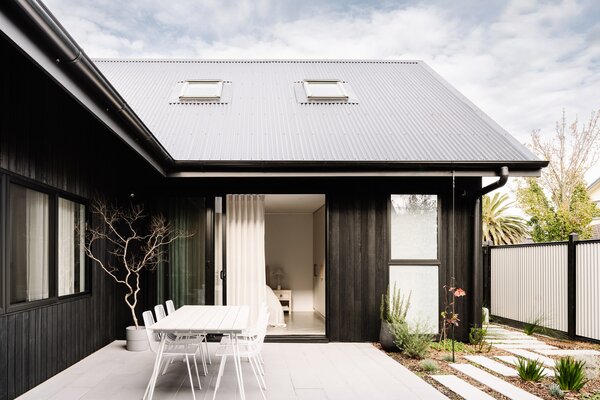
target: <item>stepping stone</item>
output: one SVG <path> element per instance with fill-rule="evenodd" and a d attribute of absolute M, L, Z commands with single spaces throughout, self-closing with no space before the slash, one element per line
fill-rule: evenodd
<path fill-rule="evenodd" d="M 514 356 L 496 356 L 496 358 L 508 364 L 512 365 L 516 367 L 518 359 L 518 357 Z M 544 368 L 543 370 L 546 376 L 550 377 L 554 377 L 554 370 L 549 368 Z M 517 375 L 518 377 L 518 372 Z"/>
<path fill-rule="evenodd" d="M 486 341 L 490 343 L 507 344 L 545 344 L 545 343 L 536 339 L 522 339 L 508 338 L 504 339 L 500 338 L 491 338 L 487 339 L 486 337 Z"/>
<path fill-rule="evenodd" d="M 541 348 L 533 350 L 536 352 L 547 355 L 567 356 L 588 355 L 600 355 L 600 351 L 593 350 L 589 349 L 571 349 L 573 350 L 565 349 L 548 349 Z"/>
<path fill-rule="evenodd" d="M 549 345 L 543 342 L 536 343 L 496 343 L 492 346 L 502 349 L 536 349 L 551 350 L 555 350 L 559 348 Z"/>
<path fill-rule="evenodd" d="M 509 352 L 522 357 L 533 360 L 538 360 L 542 362 L 546 366 L 552 368 L 555 366 L 555 360 L 545 356 L 534 353 L 524 349 L 505 349 L 505 351 Z"/>
<path fill-rule="evenodd" d="M 467 382 L 454 375 L 432 375 L 431 377 L 437 381 L 441 384 L 460 396 L 466 400 L 491 400 L 495 399 L 486 393 Z"/>
<path fill-rule="evenodd" d="M 450 364 L 451 367 L 462 373 L 500 393 L 512 400 L 541 400 L 540 398 L 497 377 L 470 364 Z"/>
<path fill-rule="evenodd" d="M 505 365 L 495 361 L 487 357 L 483 356 L 465 356 L 466 359 L 482 366 L 489 370 L 490 370 L 504 376 L 511 377 L 515 377 L 519 375 L 516 370 Z"/>

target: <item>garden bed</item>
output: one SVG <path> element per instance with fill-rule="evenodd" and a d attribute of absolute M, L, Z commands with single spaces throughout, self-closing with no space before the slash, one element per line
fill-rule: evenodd
<path fill-rule="evenodd" d="M 421 360 L 411 359 L 399 353 L 386 353 L 391 357 L 428 382 L 451 399 L 458 399 L 462 398 L 433 379 L 430 375 L 455 375 L 497 399 L 508 399 L 506 397 L 450 367 L 451 361 L 446 361 L 450 355 L 448 351 L 432 348 L 426 358 L 435 360 L 440 369 L 436 372 L 425 372 L 421 366 Z M 518 377 L 506 377 L 498 374 L 481 366 L 476 366 L 522 389 L 543 399 L 554 400 L 558 398 L 551 395 L 548 389 L 549 385 L 555 382 L 554 377 L 545 377 L 537 383 L 523 381 Z M 589 399 L 600 400 L 600 356 L 595 356 L 597 368 L 593 376 L 588 376 L 589 380 L 580 392 L 565 393 L 564 399 L 570 400 L 575 399 Z M 477 353 L 474 346 L 460 343 L 457 347 L 455 363 L 470 363 L 464 356 L 472 355 L 482 355 L 501 363 L 495 356 L 514 356 L 514 354 L 493 346 L 489 352 Z M 591 349 L 600 351 L 600 345 L 584 342 L 552 338 L 544 335 L 535 334 L 530 336 L 560 349 Z M 504 329 L 516 331 L 515 329 L 502 325 Z M 557 360 L 560 356 L 547 356 Z M 598 393 L 596 397 L 591 397 L 593 393 Z M 381 349 L 378 343 L 374 345 Z"/>

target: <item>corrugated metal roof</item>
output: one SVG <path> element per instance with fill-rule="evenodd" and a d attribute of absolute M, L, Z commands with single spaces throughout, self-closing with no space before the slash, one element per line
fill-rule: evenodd
<path fill-rule="evenodd" d="M 115 60 L 102 59 L 94 62 L 175 160 L 230 161 L 515 161 L 539 161 L 534 155 L 421 61 L 354 61 L 274 60 L 206 61 L 186 60 Z M 178 83 L 189 79 L 214 79 L 231 80 L 231 93 L 226 102 L 211 104 L 178 104 L 172 100 Z M 339 79 L 345 81 L 355 95 L 355 102 L 307 104 L 298 100 L 295 85 L 306 78 L 315 79 Z"/>

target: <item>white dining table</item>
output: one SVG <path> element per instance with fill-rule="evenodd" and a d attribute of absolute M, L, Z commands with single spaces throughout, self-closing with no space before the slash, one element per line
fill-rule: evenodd
<path fill-rule="evenodd" d="M 156 356 L 153 372 L 149 382 L 148 399 L 152 399 L 154 389 L 159 373 L 164 349 L 168 334 L 182 335 L 187 334 L 225 334 L 231 337 L 236 375 L 241 399 L 245 400 L 245 395 L 238 341 L 238 335 L 248 330 L 250 321 L 250 306 L 205 306 L 185 305 L 155 324 L 150 329 L 157 333 L 161 334 L 161 341 Z"/>

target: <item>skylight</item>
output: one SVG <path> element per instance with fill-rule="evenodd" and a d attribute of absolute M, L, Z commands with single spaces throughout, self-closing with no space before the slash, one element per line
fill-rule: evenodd
<path fill-rule="evenodd" d="M 308 100 L 347 100 L 348 96 L 341 81 L 337 80 L 304 80 L 303 84 Z"/>
<path fill-rule="evenodd" d="M 223 80 L 189 80 L 185 81 L 178 99 L 182 101 L 191 100 L 219 100 L 221 96 L 223 87 Z"/>

